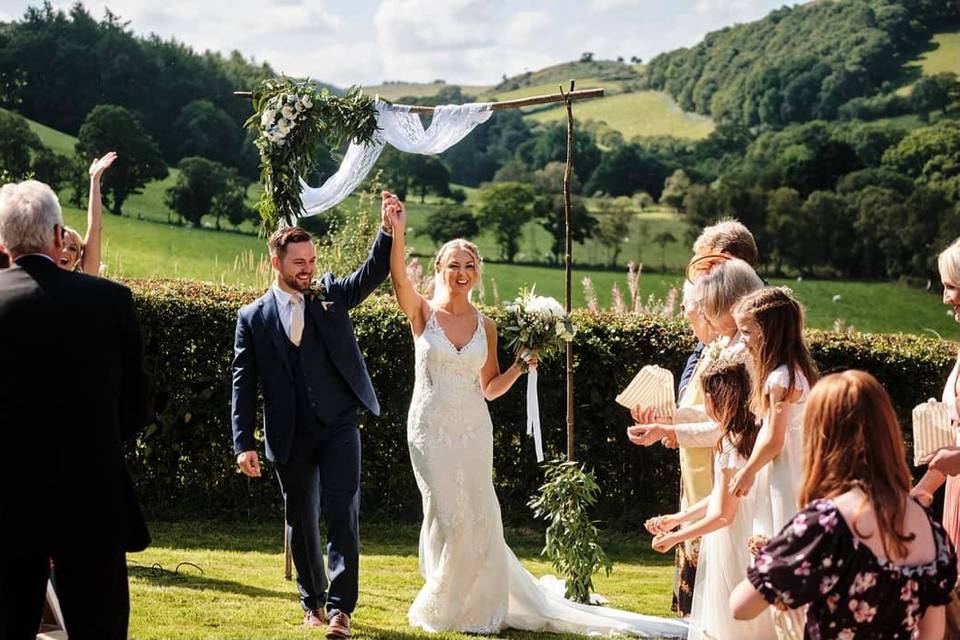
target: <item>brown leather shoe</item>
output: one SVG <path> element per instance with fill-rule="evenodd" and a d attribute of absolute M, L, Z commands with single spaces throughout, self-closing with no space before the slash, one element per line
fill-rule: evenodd
<path fill-rule="evenodd" d="M 303 622 L 303 626 L 310 628 L 323 628 L 326 624 L 326 617 L 324 608 L 310 610 L 305 612 Z"/>
<path fill-rule="evenodd" d="M 350 618 L 348 614 L 338 611 L 332 614 L 326 634 L 326 638 L 331 640 L 336 639 L 351 638 Z"/>

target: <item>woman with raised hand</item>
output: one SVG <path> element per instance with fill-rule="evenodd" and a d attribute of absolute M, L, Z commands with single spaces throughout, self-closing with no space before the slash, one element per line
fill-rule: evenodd
<path fill-rule="evenodd" d="M 101 259 L 102 208 L 100 182 L 103 173 L 110 167 L 117 157 L 117 153 L 112 151 L 99 158 L 93 160 L 88 171 L 90 176 L 88 206 L 88 216 L 86 237 L 82 238 L 77 230 L 64 226 L 64 244 L 59 263 L 60 268 L 72 271 L 77 271 L 91 275 L 99 275 Z"/>
<path fill-rule="evenodd" d="M 407 438 L 414 474 L 422 496 L 423 516 L 420 544 L 420 570 L 425 582 L 407 613 L 410 625 L 430 631 L 455 631 L 475 633 L 497 633 L 508 628 L 545 632 L 563 632 L 602 635 L 621 634 L 661 637 L 686 637 L 687 626 L 683 622 L 573 603 L 546 588 L 524 569 L 504 540 L 500 509 L 493 483 L 493 426 L 486 402 L 499 398 L 521 377 L 524 368 L 516 362 L 502 372 L 497 358 L 497 332 L 495 323 L 472 305 L 469 294 L 481 279 L 481 262 L 476 246 L 465 240 L 453 240 L 442 246 L 434 261 L 436 287 L 431 300 L 418 294 L 406 272 L 404 237 L 406 214 L 402 203 L 392 194 L 384 192 L 384 206 L 392 227 L 391 274 L 398 303 L 411 325 L 415 354 L 415 384 L 408 416 Z"/>
<path fill-rule="evenodd" d="M 824 377 L 813 387 L 806 405 L 803 427 L 805 455 L 804 479 L 800 495 L 801 510 L 757 555 L 744 580 L 731 595 L 730 604 L 735 619 L 748 620 L 765 613 L 770 604 L 780 609 L 798 609 L 808 604 L 805 637 L 846 639 L 942 638 L 945 630 L 944 607 L 957 580 L 957 556 L 942 526 L 909 494 L 911 477 L 906 462 L 901 430 L 888 394 L 872 375 L 852 370 Z"/>

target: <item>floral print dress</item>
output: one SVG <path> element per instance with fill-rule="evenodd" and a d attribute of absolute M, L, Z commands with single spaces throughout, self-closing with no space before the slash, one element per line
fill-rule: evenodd
<path fill-rule="evenodd" d="M 946 604 L 957 579 L 957 560 L 954 550 L 941 525 L 927 514 L 932 530 L 936 552 L 933 561 L 919 565 L 896 565 L 880 559 L 854 535 L 834 503 L 825 499 L 811 502 L 762 550 L 748 570 L 748 579 L 769 602 L 780 608 L 797 608 L 809 603 L 804 637 L 810 640 L 833 638 L 848 640 L 856 638 L 885 639 L 909 639 L 918 637 L 918 623 L 928 607 Z"/>

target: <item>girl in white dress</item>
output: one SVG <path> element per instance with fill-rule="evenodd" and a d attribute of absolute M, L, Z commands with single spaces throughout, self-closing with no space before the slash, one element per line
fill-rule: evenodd
<path fill-rule="evenodd" d="M 653 548 L 662 553 L 689 539 L 703 535 L 697 568 L 690 621 L 689 639 L 744 640 L 768 640 L 775 635 L 772 617 L 768 614 L 746 622 L 734 620 L 727 603 L 734 588 L 745 578 L 751 555 L 745 542 L 752 532 L 756 497 L 739 497 L 729 491 L 729 483 L 736 471 L 744 465 L 754 446 L 758 430 L 757 422 L 749 409 L 750 381 L 745 360 L 747 355 L 741 352 L 715 361 L 706 368 L 701 379 L 707 414 L 720 425 L 721 437 L 715 449 L 713 490 L 708 497 L 677 513 L 657 517 L 648 522 L 647 527 L 654 535 Z"/>
<path fill-rule="evenodd" d="M 753 362 L 753 387 L 750 406 L 757 416 L 762 416 L 762 425 L 752 455 L 730 482 L 730 490 L 740 496 L 754 494 L 756 506 L 751 545 L 756 548 L 779 533 L 794 516 L 799 507 L 798 500 L 803 479 L 803 419 L 806 400 L 817 373 L 803 335 L 803 309 L 786 288 L 769 287 L 755 292 L 741 300 L 734 310 L 734 317 Z M 804 609 L 773 612 L 777 636 L 781 640 L 799 640 L 803 635 Z"/>
<path fill-rule="evenodd" d="M 453 240 L 442 247 L 435 260 L 436 291 L 429 301 L 416 292 L 406 273 L 404 238 L 405 213 L 401 202 L 387 192 L 383 197 L 392 226 L 391 275 L 399 306 L 410 321 L 416 354 L 415 384 L 408 417 L 407 437 L 414 474 L 422 496 L 424 518 L 420 538 L 420 571 L 425 583 L 407 613 L 410 625 L 430 631 L 457 631 L 494 634 L 506 628 L 599 635 L 629 634 L 645 637 L 686 637 L 686 623 L 617 610 L 575 604 L 542 586 L 523 566 L 505 543 L 499 506 L 493 483 L 493 427 L 486 403 L 504 394 L 522 376 L 523 369 L 517 362 L 501 373 L 497 358 L 497 331 L 494 322 L 471 305 L 469 293 L 479 280 L 481 263 L 476 246 L 466 240 Z"/>
<path fill-rule="evenodd" d="M 740 301 L 733 311 L 743 341 L 753 358 L 751 408 L 763 420 L 756 445 L 747 463 L 731 480 L 730 489 L 739 496 L 747 495 L 755 484 L 762 488 L 754 534 L 773 537 L 794 517 L 799 506 L 797 502 L 803 475 L 803 441 L 802 434 L 803 412 L 810 386 L 816 381 L 817 372 L 803 335 L 803 309 L 786 288 L 768 287 L 750 294 Z"/>

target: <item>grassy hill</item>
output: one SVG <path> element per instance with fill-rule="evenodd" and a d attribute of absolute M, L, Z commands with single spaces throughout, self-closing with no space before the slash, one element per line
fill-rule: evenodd
<path fill-rule="evenodd" d="M 574 115 L 577 119 L 603 121 L 610 127 L 621 132 L 626 140 L 639 136 L 651 136 L 668 135 L 680 138 L 699 139 L 707 137 L 714 130 L 714 122 L 708 117 L 683 111 L 669 94 L 657 91 L 640 91 L 620 94 L 574 104 Z M 566 120 L 566 112 L 563 106 L 540 110 L 529 116 L 533 121 L 546 122 Z"/>
<path fill-rule="evenodd" d="M 915 80 L 920 76 L 926 76 L 944 72 L 952 72 L 960 74 L 960 28 L 935 34 L 931 40 L 927 49 L 910 61 L 904 67 L 904 75 Z M 909 82 L 898 88 L 897 93 L 901 95 L 909 95 L 912 90 L 913 82 Z"/>
<path fill-rule="evenodd" d="M 405 96 L 432 97 L 449 84 L 443 83 L 391 82 L 382 84 L 363 87 L 364 93 L 371 96 L 377 95 L 387 100 L 396 101 Z M 491 87 L 484 85 L 458 85 L 466 95 L 487 95 Z"/>

